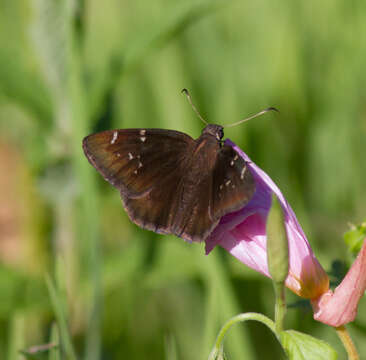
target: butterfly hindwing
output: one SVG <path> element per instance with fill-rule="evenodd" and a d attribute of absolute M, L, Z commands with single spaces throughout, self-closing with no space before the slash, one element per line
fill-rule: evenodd
<path fill-rule="evenodd" d="M 211 211 L 213 219 L 217 219 L 230 212 L 238 210 L 246 205 L 252 197 L 255 191 L 255 182 L 243 158 L 237 154 L 235 150 L 230 146 L 224 144 L 218 153 L 215 166 L 213 173 L 213 190 L 212 194 L 213 198 Z"/>
<path fill-rule="evenodd" d="M 140 196 L 129 196 L 121 191 L 121 196 L 125 208 L 131 220 L 143 228 L 162 234 L 174 234 L 181 237 L 180 228 L 175 226 L 179 212 L 179 199 L 181 198 L 182 186 L 182 182 L 181 173 L 178 171 L 173 171 L 170 175 L 163 177 L 159 186 L 155 186 L 149 191 L 144 193 Z"/>
<path fill-rule="evenodd" d="M 184 214 L 182 219 L 180 219 L 182 224 L 179 236 L 191 241 L 201 241 L 207 238 L 217 224 L 219 219 L 213 219 L 210 210 L 213 204 L 212 201 L 212 176 L 208 176 L 197 182 L 197 185 L 191 201 L 189 203 L 183 214 Z"/>

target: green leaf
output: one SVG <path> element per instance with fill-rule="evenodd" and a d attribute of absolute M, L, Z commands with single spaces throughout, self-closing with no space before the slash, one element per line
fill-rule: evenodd
<path fill-rule="evenodd" d="M 354 224 L 349 231 L 344 234 L 344 239 L 349 248 L 349 249 L 355 256 L 359 252 L 362 246 L 363 242 L 366 237 L 366 222 L 356 226 Z"/>
<path fill-rule="evenodd" d="M 326 360 L 337 359 L 338 356 L 336 352 L 330 345 L 323 341 L 315 338 L 309 335 L 292 330 L 287 330 L 280 333 L 280 340 L 282 345 L 288 356 L 292 360 L 306 360 L 313 359 L 322 360 L 322 359 Z"/>

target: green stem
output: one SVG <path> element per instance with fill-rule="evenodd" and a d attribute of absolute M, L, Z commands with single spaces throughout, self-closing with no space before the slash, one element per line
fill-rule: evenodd
<path fill-rule="evenodd" d="M 284 284 L 283 282 L 277 283 L 278 282 L 273 282 L 274 287 L 275 291 L 276 300 L 275 309 L 275 329 L 276 333 L 280 333 L 283 329 L 283 325 L 284 319 L 286 312 L 285 289 Z"/>
<path fill-rule="evenodd" d="M 215 345 L 208 359 L 209 360 L 214 360 L 218 353 L 222 353 L 223 349 L 223 343 L 225 336 L 227 332 L 231 327 L 237 323 L 242 322 L 249 320 L 253 320 L 261 322 L 264 324 L 278 337 L 278 334 L 276 333 L 275 324 L 272 320 L 265 316 L 261 314 L 250 312 L 252 313 L 246 313 L 235 316 L 228 320 L 221 329 L 218 335 L 216 340 Z"/>
<path fill-rule="evenodd" d="M 345 326 L 335 327 L 337 334 L 342 342 L 344 347 L 346 350 L 348 357 L 349 360 L 359 360 L 360 358 L 358 354 L 357 350 Z"/>

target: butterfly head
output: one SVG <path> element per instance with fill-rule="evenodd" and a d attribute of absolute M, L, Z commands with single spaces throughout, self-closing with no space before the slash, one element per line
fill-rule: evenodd
<path fill-rule="evenodd" d="M 218 140 L 221 141 L 224 135 L 223 127 L 219 125 L 213 124 L 208 124 L 202 131 L 202 135 L 207 134 L 213 136 Z"/>

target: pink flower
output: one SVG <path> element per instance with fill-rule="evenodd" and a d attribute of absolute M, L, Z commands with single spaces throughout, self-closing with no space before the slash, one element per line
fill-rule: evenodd
<path fill-rule="evenodd" d="M 366 289 L 366 239 L 365 239 L 362 247 L 355 261 L 339 286 L 333 292 L 329 290 L 318 298 L 311 301 L 314 312 L 314 319 L 334 327 L 338 327 L 354 320 L 356 316 L 358 303 Z"/>
<path fill-rule="evenodd" d="M 272 193 L 276 195 L 283 209 L 286 229 L 289 245 L 289 272 L 286 282 L 286 286 L 303 298 L 315 299 L 329 290 L 329 278 L 315 257 L 304 233 L 296 218 L 295 214 L 279 189 L 266 173 L 253 163 L 250 159 L 242 150 L 229 140 L 225 143 L 233 146 L 237 153 L 243 157 L 256 182 L 256 191 L 251 201 L 243 208 L 236 212 L 228 214 L 221 219 L 219 224 L 206 240 L 206 255 L 217 245 L 221 246 L 242 262 L 253 269 L 269 277 L 266 250 L 266 221 L 271 205 Z"/>
<path fill-rule="evenodd" d="M 266 223 L 271 204 L 272 194 L 276 195 L 283 210 L 288 241 L 289 251 L 289 271 L 286 281 L 286 286 L 301 297 L 310 299 L 314 310 L 314 319 L 334 327 L 338 327 L 354 320 L 357 313 L 357 306 L 366 289 L 366 239 L 356 260 L 340 285 L 335 289 L 334 294 L 329 288 L 329 278 L 315 257 L 304 233 L 292 209 L 277 186 L 262 169 L 253 163 L 247 155 L 230 140 L 226 140 L 227 144 L 231 145 L 244 159 L 256 182 L 256 191 L 251 201 L 243 208 L 236 212 L 228 214 L 221 219 L 219 224 L 206 240 L 206 251 L 207 255 L 216 245 L 221 246 L 242 262 L 253 269 L 269 277 L 266 249 Z"/>

